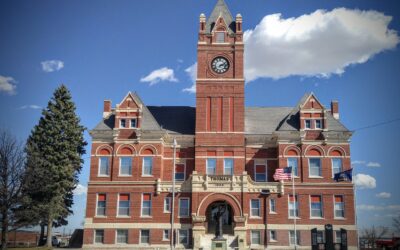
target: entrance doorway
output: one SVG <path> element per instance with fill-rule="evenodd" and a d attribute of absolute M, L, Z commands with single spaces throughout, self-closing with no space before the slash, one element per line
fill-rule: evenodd
<path fill-rule="evenodd" d="M 215 234 L 217 222 L 216 223 L 215 215 L 218 211 L 220 206 L 226 206 L 226 209 L 222 216 L 222 228 L 223 234 L 234 234 L 233 226 L 233 213 L 232 208 L 227 202 L 223 201 L 217 201 L 210 204 L 207 209 L 206 212 L 207 234 Z"/>

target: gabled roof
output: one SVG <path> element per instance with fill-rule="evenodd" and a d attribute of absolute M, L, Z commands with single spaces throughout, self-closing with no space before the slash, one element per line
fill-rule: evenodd
<path fill-rule="evenodd" d="M 196 111 L 194 107 L 182 106 L 148 106 L 149 110 L 157 122 L 161 127 L 161 128 L 166 130 L 172 133 L 184 134 L 188 134 L 192 135 L 195 134 L 195 121 Z"/>
<path fill-rule="evenodd" d="M 206 33 L 211 34 L 216 22 L 219 18 L 220 17 L 222 17 L 228 27 L 228 33 L 233 35 L 236 31 L 236 25 L 229 10 L 229 9 L 224 1 L 225 0 L 218 0 L 218 1 L 213 10 L 210 16 L 207 20 L 206 25 Z"/>

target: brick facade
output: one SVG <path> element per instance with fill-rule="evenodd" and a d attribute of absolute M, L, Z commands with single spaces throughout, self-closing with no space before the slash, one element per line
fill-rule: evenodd
<path fill-rule="evenodd" d="M 210 18 L 200 15 L 198 51 L 198 71 L 196 85 L 196 108 L 184 107 L 147 107 L 135 93 L 130 93 L 114 108 L 109 100 L 104 101 L 103 120 L 90 132 L 93 138 L 84 235 L 84 248 L 169 249 L 171 236 L 166 237 L 165 231 L 170 229 L 174 213 L 175 243 L 176 248 L 206 249 L 210 247 L 214 224 L 212 217 L 214 205 L 223 201 L 229 208 L 224 221 L 228 243 L 240 249 L 290 249 L 290 232 L 293 228 L 294 219 L 290 214 L 289 202 L 292 198 L 292 183 L 288 181 L 275 181 L 273 177 L 276 169 L 288 166 L 289 162 L 297 162 L 297 173 L 294 179 L 298 206 L 297 229 L 300 236 L 298 249 L 309 249 L 311 242 L 311 228 L 323 229 L 325 224 L 332 224 L 335 231 L 342 229 L 347 229 L 349 249 L 355 249 L 357 244 L 353 184 L 347 181 L 337 183 L 333 179 L 334 172 L 351 169 L 349 140 L 352 134 L 338 120 L 338 101 L 333 102 L 331 110 L 325 108 L 312 93 L 305 95 L 296 107 L 286 108 L 244 108 L 244 94 L 242 17 L 239 13 L 233 21 L 224 2 L 219 0 Z M 228 66 L 223 73 L 217 73 L 212 61 L 218 57 L 224 57 Z M 171 205 L 174 166 L 175 161 L 176 178 L 174 212 Z M 312 200 L 318 205 L 312 209 Z M 174 156 L 174 139 L 177 144 Z"/>

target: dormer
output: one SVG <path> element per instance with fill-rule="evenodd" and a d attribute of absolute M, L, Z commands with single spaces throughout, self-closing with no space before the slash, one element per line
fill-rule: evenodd
<path fill-rule="evenodd" d="M 226 43 L 228 40 L 228 31 L 227 33 L 228 28 L 227 24 L 226 24 L 224 19 L 222 16 L 222 14 L 220 14 L 220 15 L 215 23 L 215 24 L 212 31 L 211 32 L 213 37 L 212 42 L 217 44 Z"/>
<path fill-rule="evenodd" d="M 305 95 L 301 100 L 299 104 L 299 108 L 300 116 L 299 114 L 300 122 L 300 130 L 302 131 L 306 130 L 317 131 L 327 130 L 326 114 L 325 116 L 326 109 L 316 97 L 313 93 Z"/>
<path fill-rule="evenodd" d="M 143 105 L 140 100 L 136 95 L 129 92 L 123 99 L 120 103 L 116 105 L 115 112 L 115 124 L 114 129 L 136 129 L 140 128 L 142 115 L 142 111 Z"/>

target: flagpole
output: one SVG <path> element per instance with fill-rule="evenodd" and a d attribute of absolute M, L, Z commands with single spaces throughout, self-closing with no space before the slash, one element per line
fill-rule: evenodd
<path fill-rule="evenodd" d="M 294 200 L 294 209 L 295 207 L 294 214 L 294 241 L 295 239 L 294 249 L 297 249 L 297 230 L 296 223 L 297 217 L 296 213 L 297 209 L 297 200 L 295 194 L 295 186 L 294 181 L 293 168 L 291 168 L 292 185 L 293 196 Z"/>
<path fill-rule="evenodd" d="M 172 201 L 171 220 L 171 224 L 170 241 L 170 245 L 172 250 L 175 248 L 175 244 L 174 223 L 174 219 L 175 213 L 174 215 L 175 203 L 175 184 L 176 158 L 176 152 L 177 142 L 175 138 L 173 140 L 173 166 L 172 185 Z"/>

